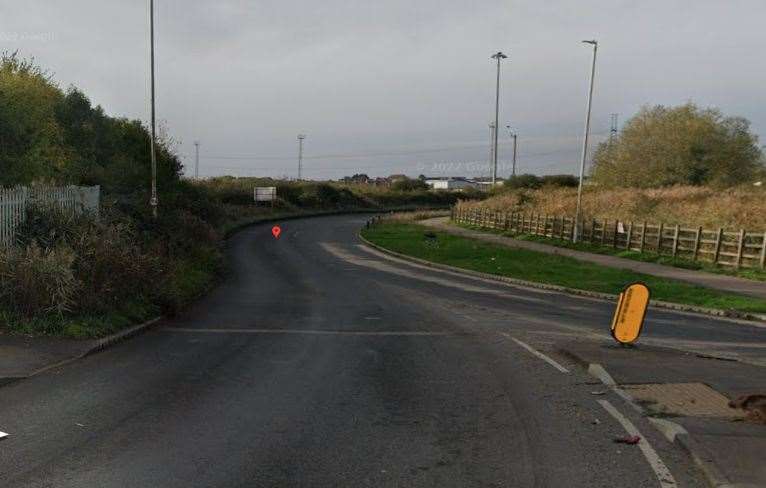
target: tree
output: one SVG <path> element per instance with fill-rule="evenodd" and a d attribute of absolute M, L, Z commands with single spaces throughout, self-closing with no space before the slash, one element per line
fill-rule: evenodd
<path fill-rule="evenodd" d="M 79 90 L 71 88 L 65 93 L 51 80 L 47 73 L 38 67 L 30 60 L 22 60 L 14 53 L 0 56 L 0 186 L 10 186 L 41 181 L 63 184 L 101 185 L 106 193 L 137 194 L 147 193 L 150 171 L 150 135 L 140 121 L 109 117 L 100 106 L 92 107 L 90 100 Z M 157 149 L 158 184 L 163 192 L 174 189 L 180 180 L 182 168 L 180 160 L 172 151 L 172 141 L 161 134 L 156 141 Z"/>
<path fill-rule="evenodd" d="M 724 117 L 717 109 L 702 109 L 691 103 L 675 107 L 656 106 L 643 108 L 627 122 L 621 133 L 611 143 L 605 142 L 599 145 L 594 156 L 593 182 L 607 186 L 648 187 L 668 186 L 679 184 L 699 185 L 710 184 L 727 186 L 751 181 L 762 167 L 762 155 L 757 136 L 751 133 L 749 121 L 740 117 Z"/>
<path fill-rule="evenodd" d="M 19 59 L 15 53 L 11 54 L 4 53 L 0 59 L 0 185 L 11 185 L 18 182 L 27 183 L 36 179 L 49 180 L 56 177 L 69 159 L 69 153 L 64 146 L 62 134 L 55 117 L 55 108 L 61 97 L 61 92 L 50 80 L 48 74 L 29 61 Z"/>

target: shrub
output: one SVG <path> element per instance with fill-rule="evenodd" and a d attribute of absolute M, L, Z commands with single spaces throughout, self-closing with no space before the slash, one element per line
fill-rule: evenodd
<path fill-rule="evenodd" d="M 513 176 L 504 181 L 504 188 L 514 189 L 527 188 L 539 188 L 542 184 L 542 180 L 535 175 L 531 174 L 524 174 L 520 175 Z"/>
<path fill-rule="evenodd" d="M 428 190 L 429 186 L 423 180 L 417 179 L 402 179 L 396 181 L 391 185 L 391 189 L 395 191 L 407 192 L 412 191 L 424 190 Z"/>
<path fill-rule="evenodd" d="M 162 265 L 158 257 L 144 253 L 137 244 L 136 233 L 128 224 L 120 223 L 107 225 L 92 225 L 85 228 L 74 238 L 71 244 L 76 256 L 73 266 L 74 274 L 82 284 L 77 299 L 77 310 L 86 313 L 108 312 L 120 308 L 127 301 L 142 302 L 149 301 L 163 272 Z"/>
<path fill-rule="evenodd" d="M 579 187 L 579 180 L 576 176 L 572 175 L 564 174 L 559 175 L 547 175 L 543 176 L 540 180 L 542 186 L 569 187 Z"/>
<path fill-rule="evenodd" d="M 34 242 L 25 248 L 10 248 L 0 252 L 0 304 L 12 313 L 26 318 L 49 314 L 61 314 L 73 310 L 80 285 L 74 275 L 73 264 L 76 257 L 73 251 L 65 246 L 49 249 L 44 249 Z"/>
<path fill-rule="evenodd" d="M 614 140 L 600 144 L 594 156 L 593 181 L 603 186 L 634 187 L 646 188 L 679 185 L 703 185 L 730 186 L 754 181 L 763 168 L 762 151 L 758 144 L 758 137 L 750 129 L 750 122 L 741 117 L 726 117 L 717 109 L 702 109 L 691 103 L 674 107 L 655 106 L 643 108 L 626 123 L 622 131 Z"/>

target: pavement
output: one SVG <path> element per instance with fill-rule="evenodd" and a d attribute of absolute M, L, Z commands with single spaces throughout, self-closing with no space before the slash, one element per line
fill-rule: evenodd
<path fill-rule="evenodd" d="M 613 303 L 543 290 L 525 288 L 429 268 L 396 259 L 362 245 L 356 234 L 367 219 L 363 216 L 334 216 L 283 222 L 281 239 L 272 238 L 269 226 L 252 226 L 229 239 L 227 252 L 233 272 L 225 282 L 178 317 L 162 321 L 131 340 L 0 387 L 0 447 L 0 486 L 7 487 L 295 487 L 421 487 L 517 486 L 522 487 L 707 487 L 711 479 L 687 448 L 667 439 L 644 412 L 635 410 L 616 389 L 607 388 L 588 373 L 582 360 L 561 351 L 570 343 L 608 344 Z M 716 387 L 725 395 L 737 392 L 736 376 L 746 377 L 766 363 L 766 330 L 754 324 L 664 310 L 649 310 L 641 344 L 683 359 L 716 356 L 729 360 L 698 359 L 728 367 Z M 744 439 L 742 422 L 721 421 L 717 437 L 706 422 L 699 426 L 722 463 L 737 441 L 753 449 L 726 462 L 746 465 L 763 452 L 758 435 Z M 636 445 L 614 443 L 637 432 L 641 439 Z M 689 418 L 685 425 L 694 437 L 697 418 Z M 753 376 L 753 388 L 766 386 Z"/>
<path fill-rule="evenodd" d="M 45 368 L 80 356 L 88 351 L 98 341 L 83 341 L 46 337 L 39 337 L 5 334 L 0 330 L 0 385 L 28 377 Z"/>
<path fill-rule="evenodd" d="M 604 381 L 627 394 L 647 416 L 668 420 L 682 427 L 685 432 L 679 438 L 681 444 L 708 466 L 717 484 L 744 487 L 766 487 L 766 466 L 763 462 L 766 449 L 766 425 L 746 422 L 739 411 L 728 408 L 726 402 L 741 395 L 766 392 L 766 368 L 692 352 L 681 353 L 671 349 L 642 345 L 630 348 L 621 347 L 612 342 L 597 343 L 573 340 L 559 345 L 561 351 L 586 366 Z M 644 395 L 648 389 L 656 390 L 649 400 Z"/>
<path fill-rule="evenodd" d="M 682 281 L 717 290 L 766 299 L 766 282 L 745 279 L 733 276 L 715 274 L 702 271 L 692 270 L 633 260 L 615 256 L 591 253 L 560 247 L 539 242 L 519 240 L 506 236 L 459 227 L 450 223 L 449 217 L 440 217 L 421 221 L 418 223 L 449 233 L 481 240 L 510 247 L 524 249 L 570 257 L 578 260 L 615 268 L 626 269 L 640 273 Z"/>

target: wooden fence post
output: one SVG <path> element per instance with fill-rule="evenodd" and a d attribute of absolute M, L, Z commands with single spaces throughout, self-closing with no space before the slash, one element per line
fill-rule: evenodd
<path fill-rule="evenodd" d="M 662 254 L 662 244 L 663 240 L 664 224 L 663 222 L 660 222 L 658 230 L 657 245 L 657 252 L 658 254 Z"/>
<path fill-rule="evenodd" d="M 616 219 L 615 221 L 613 237 L 613 248 L 616 249 L 617 247 L 618 236 L 619 224 L 619 220 Z"/>
<path fill-rule="evenodd" d="M 736 264 L 736 269 L 740 268 L 742 259 L 744 245 L 744 241 L 746 236 L 744 229 L 741 229 L 739 235 L 738 249 L 737 253 Z"/>
<path fill-rule="evenodd" d="M 679 226 L 677 223 L 675 226 L 674 233 L 672 251 L 672 256 L 675 257 L 677 253 L 678 244 L 679 232 Z"/>
<path fill-rule="evenodd" d="M 647 223 L 646 221 L 643 221 L 642 229 L 641 234 L 640 248 L 640 252 L 642 253 L 644 252 L 645 244 L 646 233 Z"/>
<path fill-rule="evenodd" d="M 607 224 L 608 223 L 607 219 L 604 219 L 601 232 L 601 245 L 603 246 L 605 243 L 606 232 Z"/>
<path fill-rule="evenodd" d="M 693 253 L 693 261 L 696 261 L 698 257 L 698 253 L 699 251 L 702 231 L 702 227 L 701 226 L 696 229 L 694 246 Z"/>
<path fill-rule="evenodd" d="M 715 244 L 715 249 L 713 263 L 717 263 L 720 257 L 721 241 L 722 241 L 723 233 L 723 229 L 719 228 L 717 232 Z"/>
<path fill-rule="evenodd" d="M 761 249 L 759 264 L 762 269 L 765 267 L 766 263 L 766 232 L 765 232 L 762 239 L 763 239 Z"/>
<path fill-rule="evenodd" d="M 595 236 L 596 220 L 594 219 L 592 219 L 591 224 L 590 236 L 590 240 L 591 244 L 594 244 L 595 242 Z"/>
<path fill-rule="evenodd" d="M 630 250 L 631 249 L 633 230 L 633 224 L 632 220 L 629 224 L 626 240 L 626 250 Z"/>

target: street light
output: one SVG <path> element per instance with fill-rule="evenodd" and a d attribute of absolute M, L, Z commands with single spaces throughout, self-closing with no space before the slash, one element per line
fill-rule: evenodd
<path fill-rule="evenodd" d="M 516 177 L 516 171 L 517 149 L 517 133 L 511 130 L 509 125 L 505 127 L 508 129 L 510 135 L 513 139 L 513 148 L 512 171 L 512 177 Z"/>
<path fill-rule="evenodd" d="M 298 158 L 298 180 L 301 181 L 302 171 L 303 148 L 303 142 L 306 137 L 307 136 L 303 134 L 299 134 L 297 137 L 299 145 Z"/>
<path fill-rule="evenodd" d="M 152 214 L 155 219 L 158 215 L 157 175 L 157 168 L 155 144 L 156 135 L 155 100 L 155 66 L 154 43 L 154 0 L 150 0 L 149 4 L 150 14 L 150 39 L 151 79 L 151 134 L 150 138 L 151 148 L 151 192 L 150 205 L 152 209 Z"/>
<path fill-rule="evenodd" d="M 495 129 L 493 136 L 494 139 L 493 144 L 494 149 L 493 152 L 493 161 L 492 182 L 493 188 L 495 184 L 497 176 L 498 140 L 499 114 L 499 102 L 500 80 L 500 61 L 507 58 L 507 56 L 500 51 L 490 57 L 497 61 L 497 72 L 496 95 L 496 106 L 495 121 L 494 125 Z"/>
<path fill-rule="evenodd" d="M 584 172 L 587 154 L 592 101 L 594 84 L 596 62 L 597 50 L 598 44 L 596 40 L 584 40 L 583 43 L 592 45 L 593 49 L 590 82 L 585 123 L 583 146 L 579 176 L 579 180 L 576 210 L 572 241 L 576 243 L 578 239 L 579 233 L 582 194 L 583 186 Z"/>
<path fill-rule="evenodd" d="M 494 160 L 495 148 L 494 144 L 495 138 L 495 123 L 493 122 L 488 123 L 490 139 L 490 144 L 489 148 L 490 150 L 489 154 L 490 174 L 492 174 L 492 170 L 494 165 L 495 158 Z"/>

